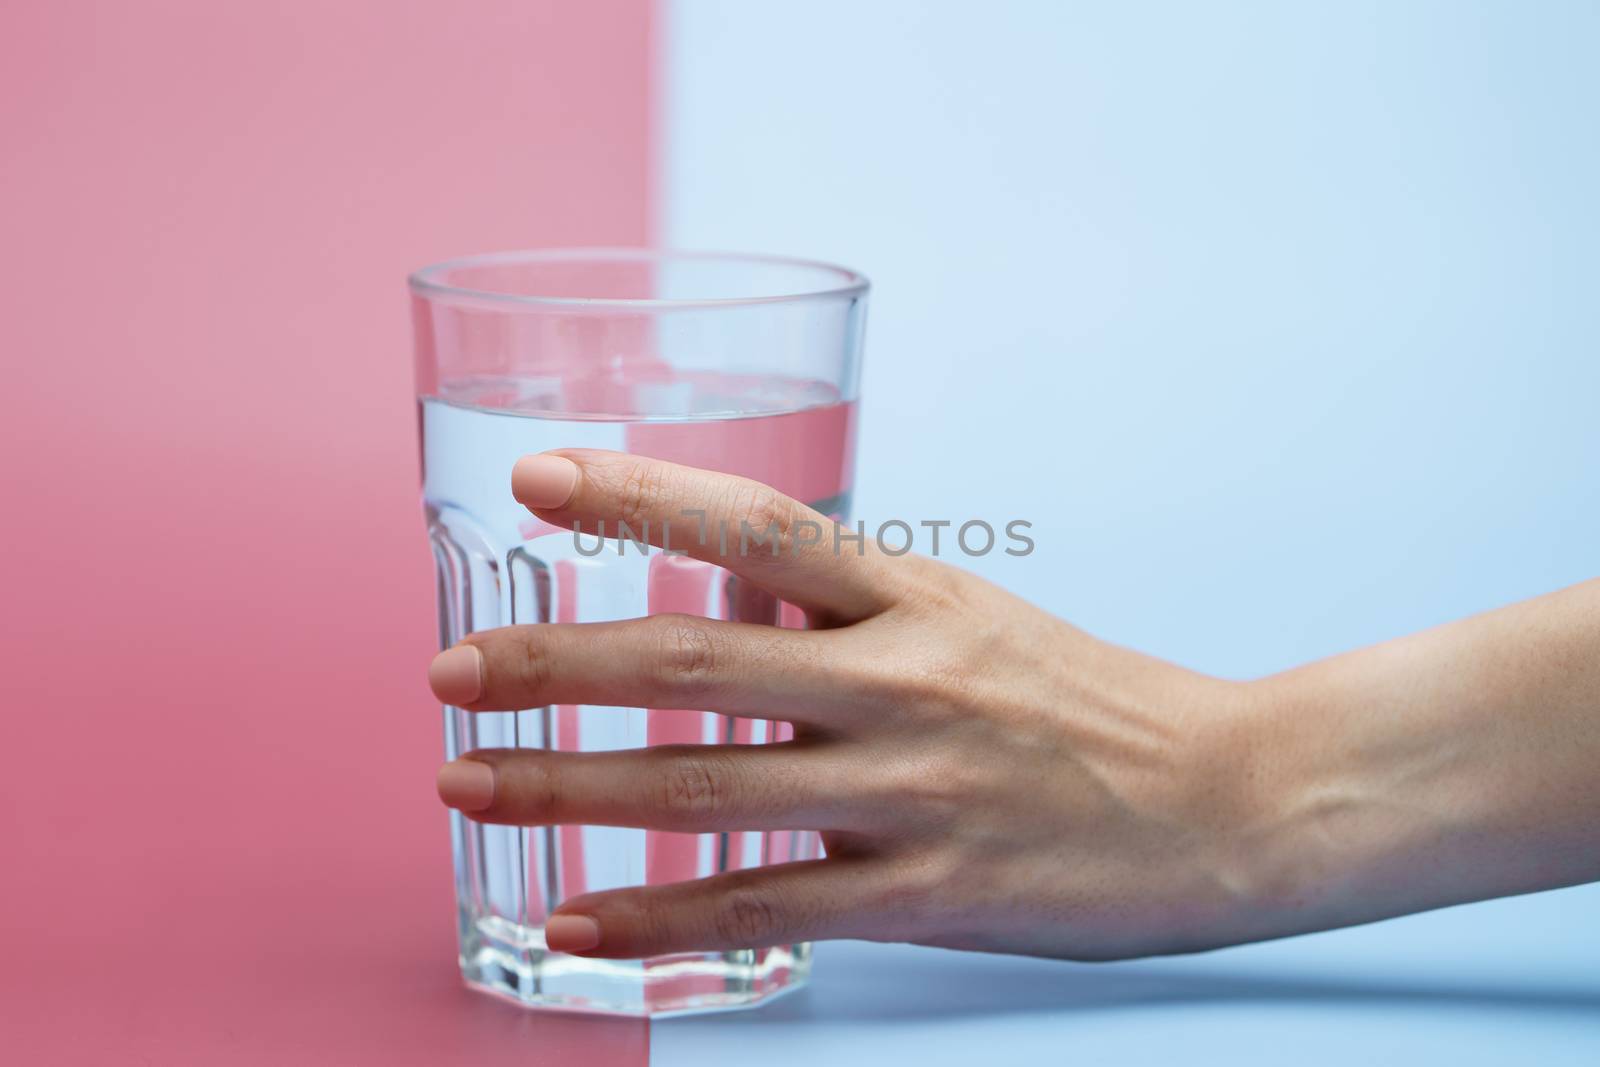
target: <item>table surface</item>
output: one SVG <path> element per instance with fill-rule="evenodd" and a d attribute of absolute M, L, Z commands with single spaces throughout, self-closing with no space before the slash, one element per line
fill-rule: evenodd
<path fill-rule="evenodd" d="M 918 1065 L 1012 1063 L 1348 1064 L 1377 1054 L 1383 1062 L 1474 1064 L 1600 1064 L 1600 885 L 1454 908 L 1374 925 L 1195 956 L 1110 964 L 1076 964 L 856 942 L 821 945 L 812 986 L 753 1012 L 661 1021 L 651 1034 L 651 1063 L 660 1067 L 694 1064 L 879 1064 L 915 1061 Z"/>
<path fill-rule="evenodd" d="M 1346 1064 L 1378 1054 L 1382 1063 L 1600 1065 L 1600 885 L 1462 907 L 1346 930 L 1189 957 L 1090 965 L 853 942 L 820 945 L 812 986 L 756 1010 L 654 1023 L 529 1011 L 464 989 L 455 970 L 447 878 L 420 859 L 385 878 L 358 879 L 272 859 L 186 891 L 172 882 L 103 876 L 89 896 L 113 903 L 98 913 L 59 907 L 77 882 L 57 879 L 60 869 L 25 862 L 2 879 L 0 957 L 0 1054 L 7 1062 L 63 1064 L 375 1064 L 383 1067 L 574 1063 L 589 1067 L 827 1064 L 1109 1063 Z M 54 895 L 13 896 L 32 872 L 56 888 Z"/>

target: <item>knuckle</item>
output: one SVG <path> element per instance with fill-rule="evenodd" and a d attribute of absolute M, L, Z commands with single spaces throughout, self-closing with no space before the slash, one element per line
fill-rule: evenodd
<path fill-rule="evenodd" d="M 646 461 L 638 461 L 628 465 L 621 473 L 617 492 L 616 511 L 618 520 L 636 533 L 642 534 L 645 521 L 659 510 L 665 494 L 664 473 L 659 465 Z"/>
<path fill-rule="evenodd" d="M 900 815 L 899 830 L 909 836 L 943 835 L 962 822 L 964 816 L 975 810 L 983 810 L 993 800 L 993 768 L 984 769 L 967 760 L 940 753 L 921 752 L 907 755 L 884 767 L 874 785 L 873 793 L 886 806 L 891 805 Z"/>
<path fill-rule="evenodd" d="M 704 621 L 685 615 L 666 614 L 652 617 L 652 623 L 656 631 L 656 653 L 650 666 L 651 677 L 646 680 L 663 690 L 686 695 L 704 693 L 712 685 L 718 665 L 716 642 Z"/>
<path fill-rule="evenodd" d="M 519 809 L 530 818 L 547 817 L 554 813 L 559 803 L 561 792 L 556 764 L 552 760 L 536 759 L 528 762 L 517 779 L 516 790 Z"/>
<path fill-rule="evenodd" d="M 531 626 L 525 632 L 518 648 L 519 654 L 516 660 L 516 681 L 522 694 L 532 695 L 544 692 L 552 679 L 552 665 L 549 651 L 543 638 L 544 634 L 539 626 Z"/>
<path fill-rule="evenodd" d="M 784 932 L 783 913 L 776 900 L 769 894 L 746 888 L 732 890 L 716 907 L 713 914 L 715 935 L 725 944 L 738 947 L 764 947 L 781 940 Z"/>
<path fill-rule="evenodd" d="M 935 929 L 947 914 L 946 900 L 953 882 L 963 875 L 958 867 L 935 853 L 908 857 L 898 865 L 894 878 L 887 882 L 877 903 L 882 910 L 895 914 L 908 928 L 919 931 Z"/>
<path fill-rule="evenodd" d="M 733 513 L 739 516 L 742 523 L 752 539 L 759 539 L 760 545 L 751 544 L 751 554 L 774 553 L 781 556 L 789 552 L 797 517 L 795 503 L 771 487 L 757 483 L 751 483 L 740 488 L 733 506 Z"/>
<path fill-rule="evenodd" d="M 957 568 L 936 560 L 907 557 L 911 565 L 905 568 L 905 585 L 901 591 L 900 602 L 903 609 L 919 617 L 945 618 L 963 616 L 970 617 L 975 607 L 970 575 Z"/>
<path fill-rule="evenodd" d="M 685 941 L 682 921 L 673 908 L 653 893 L 647 893 L 642 895 L 635 917 L 641 948 L 656 951 L 675 948 Z"/>
<path fill-rule="evenodd" d="M 961 679 L 960 670 L 949 658 L 949 650 L 942 645 L 931 642 L 923 648 L 905 651 L 902 655 L 881 658 L 863 667 L 865 690 L 882 703 L 903 710 L 914 711 L 921 716 L 933 715 L 953 697 Z"/>
<path fill-rule="evenodd" d="M 656 789 L 658 808 L 672 824 L 684 826 L 701 826 L 722 813 L 726 806 L 726 793 L 719 768 L 711 761 L 697 756 L 668 755 L 659 771 Z"/>
<path fill-rule="evenodd" d="M 923 718 L 954 718 L 966 721 L 985 707 L 998 664 L 1006 663 L 1006 648 L 988 638 L 983 620 L 974 620 L 955 634 L 934 628 L 915 642 L 896 642 L 897 655 L 877 657 L 860 665 L 862 689 L 883 705 L 914 713 Z"/>

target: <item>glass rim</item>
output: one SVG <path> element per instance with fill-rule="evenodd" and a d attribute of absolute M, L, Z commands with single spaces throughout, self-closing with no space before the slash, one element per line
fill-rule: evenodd
<path fill-rule="evenodd" d="M 433 263 L 413 271 L 407 278 L 410 291 L 420 297 L 505 307 L 580 311 L 586 309 L 656 311 L 766 305 L 860 296 L 869 291 L 871 282 L 861 273 L 829 262 L 795 257 L 750 253 L 678 250 L 620 246 L 538 248 L 474 254 Z M 675 299 L 553 296 L 506 292 L 453 285 L 440 279 L 450 271 L 465 268 L 513 264 L 583 262 L 664 263 L 675 261 L 707 261 L 758 266 L 802 268 L 834 276 L 839 281 L 836 285 L 752 296 Z"/>

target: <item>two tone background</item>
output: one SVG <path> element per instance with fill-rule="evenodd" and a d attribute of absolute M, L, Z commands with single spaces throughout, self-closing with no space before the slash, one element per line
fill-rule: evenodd
<path fill-rule="evenodd" d="M 926 1062 L 960 1062 L 960 1035 L 1013 1043 L 1018 1063 L 1184 1056 L 1241 1063 L 1294 1047 L 1345 1057 L 1379 1045 L 1418 1058 L 1453 1040 L 1455 1062 L 1497 1062 L 1532 1047 L 1546 1064 L 1595 1052 L 1600 894 L 1578 889 L 1219 955 L 1201 969 L 1078 968 L 835 947 L 821 951 L 818 990 L 765 1017 L 645 1026 L 532 1016 L 461 992 L 456 979 L 444 816 L 431 793 L 439 727 L 421 675 L 432 646 L 432 591 L 418 508 L 405 272 L 453 254 L 539 245 L 641 244 L 786 253 L 843 261 L 873 277 L 857 495 L 863 518 L 1032 520 L 1038 551 L 971 566 L 1100 635 L 1216 673 L 1249 677 L 1591 577 L 1600 571 L 1600 262 L 1599 7 L 1588 3 L 1148 3 L 620 0 L 34 3 L 0 9 L 0 292 L 4 766 L 0 784 L 0 1038 L 14 1062 L 381 1063 L 643 1061 L 797 1062 L 915 1052 Z M 1410 977 L 1362 985 L 1375 959 Z"/>

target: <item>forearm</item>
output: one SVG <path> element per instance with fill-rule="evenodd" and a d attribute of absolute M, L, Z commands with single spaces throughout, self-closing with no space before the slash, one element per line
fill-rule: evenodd
<path fill-rule="evenodd" d="M 1262 726 L 1254 764 L 1261 776 L 1262 816 L 1245 839 L 1279 927 L 1316 929 L 1489 897 L 1563 886 L 1600 878 L 1600 580 L 1256 682 Z"/>

